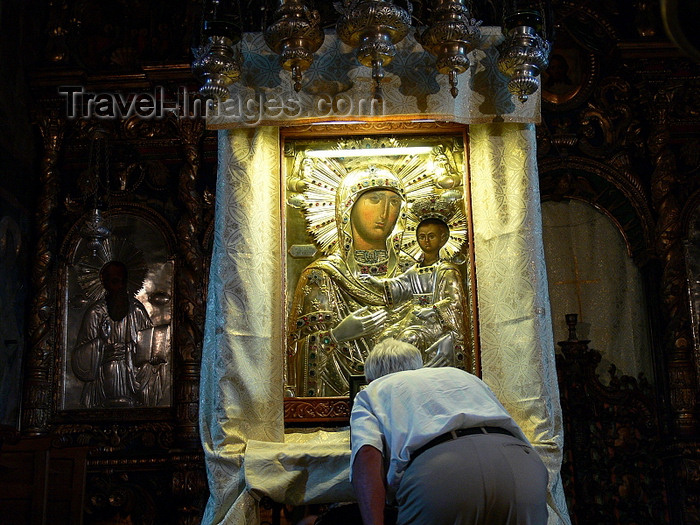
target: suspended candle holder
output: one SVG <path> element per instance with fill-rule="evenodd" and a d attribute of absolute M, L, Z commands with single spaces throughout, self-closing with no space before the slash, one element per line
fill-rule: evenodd
<path fill-rule="evenodd" d="M 384 76 L 384 67 L 390 63 L 396 54 L 396 45 L 404 39 L 410 30 L 411 22 L 412 6 L 408 2 L 408 11 L 395 5 L 389 0 L 344 0 L 342 7 L 336 4 L 336 8 L 341 15 L 337 22 L 336 28 L 337 34 L 341 41 L 350 46 L 357 49 L 357 59 L 359 63 L 372 69 L 372 76 L 374 83 L 373 95 L 376 99 L 382 100 L 381 83 Z"/>
<path fill-rule="evenodd" d="M 107 208 L 109 204 L 109 152 L 105 130 L 97 129 L 94 134 L 90 146 L 88 173 L 93 190 L 93 206 L 79 231 L 82 238 L 86 240 L 88 248 L 92 251 L 93 256 L 97 255 L 97 251 L 102 247 L 104 241 L 110 237 L 112 233 L 109 224 L 101 208 Z"/>
<path fill-rule="evenodd" d="M 241 32 L 233 22 L 232 5 L 228 2 L 213 0 L 208 9 L 202 10 L 205 12 L 200 39 L 206 39 L 205 43 L 199 47 L 192 49 L 194 57 L 191 67 L 193 74 L 202 84 L 199 90 L 200 94 L 206 98 L 212 99 L 213 103 L 227 100 L 229 96 L 229 86 L 238 81 L 241 74 L 242 60 L 240 54 L 235 51 L 234 47 L 241 39 Z"/>
<path fill-rule="evenodd" d="M 302 0 L 282 0 L 282 4 L 276 11 L 274 17 L 274 23 L 267 28 L 264 33 L 265 42 L 271 50 L 280 56 L 280 65 L 287 71 L 291 72 L 295 91 L 300 92 L 303 72 L 307 70 L 313 61 L 314 54 L 321 46 L 324 40 L 324 34 L 320 26 L 320 17 L 318 11 L 309 9 Z"/>
<path fill-rule="evenodd" d="M 85 221 L 80 229 L 80 234 L 87 242 L 87 246 L 92 252 L 93 256 L 95 256 L 105 240 L 111 236 L 111 231 L 105 218 L 101 210 L 94 208 L 89 214 Z"/>
<path fill-rule="evenodd" d="M 526 102 L 529 96 L 536 92 L 540 85 L 540 72 L 547 68 L 551 45 L 543 35 L 547 35 L 543 25 L 541 10 L 537 9 L 516 7 L 513 12 L 505 14 L 503 26 L 506 37 L 505 41 L 499 46 L 500 56 L 498 62 L 499 70 L 509 78 L 508 90 L 522 102 Z"/>
<path fill-rule="evenodd" d="M 426 51 L 436 57 L 436 66 L 439 73 L 449 75 L 450 93 L 455 99 L 458 95 L 457 76 L 469 69 L 470 64 L 468 54 L 478 45 L 481 33 L 479 27 L 483 23 L 470 17 L 470 10 L 465 0 L 436 0 L 429 26 L 419 35 L 419 42 Z"/>

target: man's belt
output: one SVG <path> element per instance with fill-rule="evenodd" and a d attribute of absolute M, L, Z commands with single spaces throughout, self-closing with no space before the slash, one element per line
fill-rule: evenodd
<path fill-rule="evenodd" d="M 515 437 L 511 432 L 503 428 L 491 426 L 480 426 L 478 427 L 473 427 L 453 430 L 438 436 L 416 450 L 411 455 L 409 465 L 422 453 L 435 446 L 444 442 L 468 435 L 481 434 L 491 434 L 489 433 L 501 434 Z"/>

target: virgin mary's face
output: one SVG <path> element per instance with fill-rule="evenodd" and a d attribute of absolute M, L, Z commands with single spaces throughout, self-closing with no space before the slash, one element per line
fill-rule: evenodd
<path fill-rule="evenodd" d="M 351 212 L 351 221 L 353 229 L 353 240 L 355 249 L 363 250 L 374 249 L 386 249 L 386 240 L 396 224 L 401 209 L 402 199 L 398 194 L 390 190 L 370 190 L 360 196 L 355 203 Z"/>

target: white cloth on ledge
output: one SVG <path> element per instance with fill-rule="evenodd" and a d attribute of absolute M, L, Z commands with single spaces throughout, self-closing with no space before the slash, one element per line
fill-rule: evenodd
<path fill-rule="evenodd" d="M 355 497 L 349 479 L 350 457 L 350 430 L 345 429 L 334 431 L 319 430 L 309 433 L 301 433 L 285 434 L 285 443 L 252 440 L 248 441 L 244 458 L 246 489 L 257 498 L 267 496 L 275 502 L 294 505 L 331 503 L 335 502 L 354 501 Z"/>
<path fill-rule="evenodd" d="M 382 101 L 373 98 L 371 68 L 360 65 L 355 58 L 357 52 L 341 41 L 333 30 L 327 30 L 323 43 L 310 67 L 304 72 L 301 91 L 294 91 L 290 73 L 282 69 L 278 56 L 266 45 L 263 33 L 245 33 L 239 46 L 243 60 L 241 78 L 229 88 L 230 96 L 228 100 L 207 108 L 207 126 L 211 129 L 228 129 L 242 127 L 303 125 L 332 122 L 373 122 L 427 120 L 458 122 L 468 124 L 498 122 L 523 123 L 540 123 L 540 94 L 532 95 L 523 104 L 507 90 L 508 78 L 498 70 L 498 46 L 504 39 L 500 28 L 482 26 L 479 43 L 469 55 L 470 67 L 458 80 L 459 96 L 451 95 L 448 75 L 437 74 L 434 57 L 424 50 L 413 34 L 396 45 L 396 55 L 385 68 L 382 84 Z"/>

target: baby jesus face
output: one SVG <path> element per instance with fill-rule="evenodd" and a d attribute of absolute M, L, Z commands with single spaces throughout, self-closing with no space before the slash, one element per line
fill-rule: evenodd
<path fill-rule="evenodd" d="M 429 220 L 421 223 L 418 227 L 416 231 L 417 240 L 420 247 L 424 254 L 424 264 L 433 264 L 438 258 L 440 249 L 444 246 L 447 241 L 449 235 L 447 226 L 439 220 Z"/>

